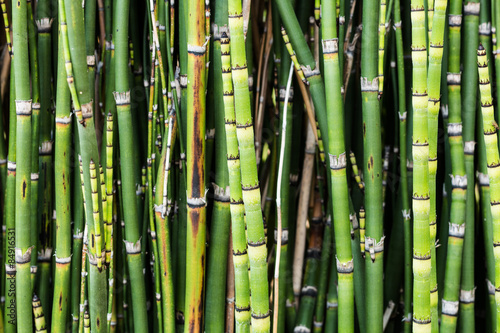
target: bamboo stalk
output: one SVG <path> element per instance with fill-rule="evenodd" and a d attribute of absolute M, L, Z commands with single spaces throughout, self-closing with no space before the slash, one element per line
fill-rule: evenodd
<path fill-rule="evenodd" d="M 496 168 L 499 164 L 499 160 L 497 132 L 492 102 L 490 81 L 489 77 L 487 56 L 483 46 L 480 44 L 477 52 L 478 58 L 478 63 L 479 85 L 481 101 L 481 110 L 483 118 L 483 125 L 486 154 L 491 193 L 490 199 L 493 228 L 493 243 L 495 256 L 496 268 L 499 266 L 498 259 L 497 248 L 496 244 L 499 243 L 498 239 L 498 213 L 496 207 L 498 189 L 500 184 L 496 175 Z M 497 300 L 497 318 L 496 322 L 498 331 L 500 324 L 500 308 L 498 304 L 499 291 L 496 291 L 494 296 Z M 496 273 L 495 282 L 495 286 L 499 285 L 499 277 Z M 495 287 L 496 290 L 499 288 Z"/>
<path fill-rule="evenodd" d="M 187 35 L 188 68 L 187 73 L 187 147 L 186 151 L 187 179 L 192 181 L 187 182 L 187 216 L 186 267 L 186 304 L 185 313 L 186 317 L 185 332 L 199 332 L 202 328 L 202 318 L 204 306 L 203 297 L 203 289 L 205 278 L 205 259 L 206 209 L 205 176 L 205 85 L 205 54 L 206 50 L 205 39 L 205 26 L 204 5 L 203 1 L 191 0 L 188 4 L 188 18 L 196 24 L 189 24 Z"/>
<path fill-rule="evenodd" d="M 30 97 L 30 88 L 28 64 L 27 11 L 26 1 L 20 1 L 13 9 L 13 42 L 16 46 L 16 55 L 14 59 L 14 71 L 20 74 L 15 81 L 15 96 L 17 121 L 16 150 L 16 208 L 15 212 L 16 246 L 15 252 L 16 268 L 16 302 L 18 331 L 31 332 L 33 323 L 31 312 L 31 305 L 32 291 L 30 267 L 31 252 L 34 246 L 31 236 L 31 150 L 25 148 L 31 144 L 31 126 L 32 104 Z"/>
<path fill-rule="evenodd" d="M 235 308 L 236 332 L 249 332 L 251 319 L 250 308 L 250 294 L 248 268 L 248 257 L 245 230 L 244 209 L 242 196 L 240 163 L 237 137 L 236 130 L 236 118 L 234 108 L 234 97 L 231 66 L 230 42 L 226 31 L 220 31 L 221 35 L 221 46 L 223 89 L 224 99 L 227 160 L 229 175 L 230 197 L 231 228 L 232 234 L 232 253 L 234 266 L 235 286 Z"/>
<path fill-rule="evenodd" d="M 260 205 L 260 193 L 257 175 L 253 128 L 250 106 L 250 97 L 248 93 L 248 84 L 247 59 L 244 45 L 243 22 L 241 3 L 236 0 L 230 0 L 228 8 L 229 14 L 229 29 L 231 37 L 231 56 L 232 78 L 234 86 L 234 95 L 236 118 L 237 135 L 241 161 L 241 185 L 246 215 L 248 244 L 248 254 L 250 265 L 250 288 L 252 295 L 251 309 L 252 313 L 252 331 L 257 332 L 267 332 L 270 328 L 270 318 L 267 279 L 267 251 L 265 240 L 264 227 Z"/>

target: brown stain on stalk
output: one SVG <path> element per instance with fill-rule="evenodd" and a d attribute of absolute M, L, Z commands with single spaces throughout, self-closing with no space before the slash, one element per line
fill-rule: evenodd
<path fill-rule="evenodd" d="M 189 211 L 189 214 L 191 218 L 192 233 L 191 236 L 195 239 L 197 238 L 199 230 L 200 222 L 203 222 L 201 221 L 201 217 L 200 210 L 203 208 L 194 208 Z"/>
<path fill-rule="evenodd" d="M 195 109 L 193 114 L 194 128 L 194 136 L 192 146 L 193 170 L 191 196 L 194 197 L 204 197 L 204 133 L 201 133 L 201 126 L 203 118 L 201 112 L 200 104 L 201 98 L 205 98 L 200 93 L 204 93 L 204 88 L 202 92 L 201 91 L 203 87 L 202 80 L 202 76 L 198 75 L 195 75 L 193 85 L 194 97 L 193 95 Z M 199 56 L 196 62 L 196 67 L 201 68 L 204 64 Z"/>
<path fill-rule="evenodd" d="M 59 307 L 59 311 L 62 311 L 63 293 L 61 292 L 59 295 L 59 303 L 58 301 Z"/>
<path fill-rule="evenodd" d="M 26 180 L 23 180 L 22 187 L 22 195 L 23 199 L 26 198 L 26 191 L 27 185 Z"/>

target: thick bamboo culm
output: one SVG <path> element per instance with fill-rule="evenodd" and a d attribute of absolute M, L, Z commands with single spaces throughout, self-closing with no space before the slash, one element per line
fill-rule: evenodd
<path fill-rule="evenodd" d="M 497 40 L 500 22 L 500 5 L 497 0 L 185 0 L 120 1 L 116 0 L 0 0 L 3 27 L 0 39 L 0 199 L 2 234 L 0 241 L 0 332 L 270 332 L 370 332 L 500 332 L 499 146 L 498 131 L 499 114 L 500 52 Z"/>

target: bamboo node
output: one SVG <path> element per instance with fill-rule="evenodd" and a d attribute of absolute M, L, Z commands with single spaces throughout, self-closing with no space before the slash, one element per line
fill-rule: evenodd
<path fill-rule="evenodd" d="M 181 89 L 186 88 L 187 88 L 187 76 L 186 74 L 182 74 L 181 76 L 180 74 L 180 83 Z"/>
<path fill-rule="evenodd" d="M 296 333 L 308 333 L 312 331 L 307 327 L 302 325 L 301 325 L 295 327 L 293 332 Z"/>
<path fill-rule="evenodd" d="M 475 299 L 475 295 L 476 287 L 475 287 L 471 290 L 460 290 L 460 302 L 463 303 L 467 304 L 470 303 L 474 303 Z"/>
<path fill-rule="evenodd" d="M 479 25 L 479 35 L 489 36 L 491 33 L 491 23 L 489 22 L 484 22 Z"/>
<path fill-rule="evenodd" d="M 206 45 L 208 41 L 207 41 L 202 45 L 193 45 L 189 44 L 187 45 L 187 49 L 188 53 L 190 53 L 199 56 L 205 55 L 206 49 Z"/>
<path fill-rule="evenodd" d="M 462 15 L 453 15 L 449 14 L 448 16 L 449 24 L 450 27 L 460 27 L 462 22 Z"/>
<path fill-rule="evenodd" d="M 480 186 L 489 186 L 489 178 L 488 174 L 483 174 L 485 173 L 478 172 L 477 174 Z"/>
<path fill-rule="evenodd" d="M 338 38 L 334 38 L 332 39 L 323 39 L 322 41 L 323 53 L 325 54 L 338 53 L 339 48 L 338 47 Z"/>
<path fill-rule="evenodd" d="M 66 117 L 56 117 L 55 122 L 61 124 L 70 124 L 71 122 L 71 117 L 70 117 L 64 116 Z"/>
<path fill-rule="evenodd" d="M 130 104 L 130 90 L 129 90 L 125 92 L 113 92 L 113 93 L 115 100 L 117 106 L 126 105 Z"/>
<path fill-rule="evenodd" d="M 359 228 L 359 223 L 357 217 L 358 216 L 354 213 L 349 216 L 350 218 L 350 220 L 352 224 L 353 229 L 355 230 Z"/>
<path fill-rule="evenodd" d="M 317 293 L 317 288 L 313 286 L 309 286 L 305 285 L 301 290 L 301 296 L 305 296 L 316 297 Z"/>
<path fill-rule="evenodd" d="M 346 262 L 340 262 L 340 261 L 336 255 L 336 260 L 337 270 L 339 274 L 348 274 L 353 272 L 354 271 L 353 258 Z"/>
<path fill-rule="evenodd" d="M 380 253 L 384 251 L 384 244 L 385 236 L 382 236 L 379 242 L 375 243 L 376 239 L 369 237 L 365 237 L 365 252 L 369 252 L 372 262 L 374 262 L 376 257 L 376 253 Z"/>
<path fill-rule="evenodd" d="M 31 116 L 32 112 L 32 101 L 31 99 L 29 100 L 17 100 L 15 101 L 16 105 L 16 115 L 21 116 Z"/>
<path fill-rule="evenodd" d="M 378 94 L 379 88 L 378 77 L 373 78 L 372 82 L 371 80 L 370 82 L 367 77 L 362 77 L 360 78 L 361 86 L 361 92 L 377 92 Z"/>
<path fill-rule="evenodd" d="M 42 250 L 38 252 L 38 261 L 43 262 L 49 262 L 52 255 L 53 248 L 46 248 L 46 249 L 42 249 Z"/>
<path fill-rule="evenodd" d="M 37 266 L 30 266 L 30 272 L 32 275 L 36 275 L 37 273 Z"/>
<path fill-rule="evenodd" d="M 449 112 L 448 105 L 441 105 L 441 111 L 443 118 L 444 119 L 448 119 Z"/>
<path fill-rule="evenodd" d="M 50 33 L 51 31 L 51 26 L 53 22 L 53 19 L 51 18 L 42 18 L 38 20 L 36 20 L 36 24 L 38 29 L 38 33 Z"/>
<path fill-rule="evenodd" d="M 210 129 L 206 130 L 205 139 L 206 140 L 213 140 L 215 137 L 215 128 Z"/>
<path fill-rule="evenodd" d="M 468 3 L 464 5 L 464 14 L 467 15 L 473 15 L 478 16 L 480 12 L 480 3 L 478 2 L 476 3 L 472 2 L 468 2 Z"/>
<path fill-rule="evenodd" d="M 84 119 L 92 118 L 93 116 L 93 105 L 92 107 L 93 102 L 91 101 L 89 102 L 81 105 L 81 111 L 83 120 Z"/>
<path fill-rule="evenodd" d="M 457 316 L 459 308 L 459 302 L 457 301 L 450 301 L 443 299 L 442 302 L 442 313 L 446 315 L 453 316 Z"/>
<path fill-rule="evenodd" d="M 474 154 L 475 146 L 476 141 L 468 141 L 464 143 L 464 153 L 467 155 L 472 155 Z"/>
<path fill-rule="evenodd" d="M 139 237 L 139 238 L 135 243 L 124 240 L 122 241 L 125 243 L 126 253 L 129 255 L 133 254 L 137 254 L 141 253 L 141 238 L 143 237 Z"/>
<path fill-rule="evenodd" d="M 447 84 L 450 85 L 460 85 L 461 83 L 461 73 L 447 73 Z"/>
<path fill-rule="evenodd" d="M 318 322 L 314 320 L 313 323 L 314 327 L 322 328 L 323 326 L 323 322 Z"/>
<path fill-rule="evenodd" d="M 31 181 L 38 181 L 39 179 L 39 174 L 37 173 L 31 173 L 31 178 L 30 176 Z"/>
<path fill-rule="evenodd" d="M 338 170 L 346 168 L 347 163 L 346 158 L 346 152 L 344 152 L 337 156 L 338 155 L 329 154 L 330 164 L 330 168 L 333 170 Z"/>
<path fill-rule="evenodd" d="M 15 250 L 15 258 L 16 264 L 25 264 L 30 262 L 31 260 L 31 253 L 34 247 L 35 246 L 31 246 L 23 253 L 21 248 L 16 247 Z"/>
<path fill-rule="evenodd" d="M 464 238 L 465 230 L 465 223 L 459 224 L 451 223 L 450 221 L 449 226 L 449 236 L 451 237 Z"/>
<path fill-rule="evenodd" d="M 462 136 L 462 124 L 461 122 L 459 123 L 448 123 L 447 132 L 448 130 L 448 136 Z"/>
<path fill-rule="evenodd" d="M 288 242 L 288 228 L 282 228 L 281 239 L 281 243 L 282 245 L 286 245 Z M 274 231 L 274 237 L 275 243 L 277 243 L 278 237 L 278 231 L 276 228 Z"/>
<path fill-rule="evenodd" d="M 454 175 L 450 174 L 452 188 L 457 188 L 466 189 L 467 187 L 467 177 L 466 175 L 460 176 L 462 175 Z"/>
<path fill-rule="evenodd" d="M 86 59 L 87 65 L 87 66 L 92 67 L 94 67 L 96 64 L 96 59 L 95 55 L 87 55 Z"/>
<path fill-rule="evenodd" d="M 230 202 L 230 188 L 229 186 L 223 187 L 218 186 L 216 183 L 212 183 L 214 191 L 214 198 L 216 201 L 225 202 Z"/>
<path fill-rule="evenodd" d="M 320 71 L 317 65 L 313 70 L 308 64 L 307 66 L 301 65 L 302 72 L 303 72 L 306 79 L 313 76 L 318 75 L 320 75 Z"/>
<path fill-rule="evenodd" d="M 16 170 L 16 162 L 8 161 L 7 164 L 7 170 L 13 172 L 17 171 Z"/>
<path fill-rule="evenodd" d="M 409 220 L 411 217 L 411 210 L 409 209 L 407 210 L 402 210 L 402 214 L 404 219 L 407 220 Z"/>
<path fill-rule="evenodd" d="M 67 264 L 71 262 L 72 255 L 71 257 L 71 255 L 67 257 L 59 258 L 56 253 L 55 256 L 55 262 L 59 264 Z"/>
<path fill-rule="evenodd" d="M 44 155 L 51 155 L 52 151 L 53 143 L 52 141 L 45 141 L 43 142 L 42 142 L 40 147 L 39 148 L 39 155 L 43 156 Z"/>
<path fill-rule="evenodd" d="M 494 295 L 496 289 L 494 285 L 490 280 L 486 279 L 487 284 L 488 288 L 488 292 L 490 295 Z"/>
<path fill-rule="evenodd" d="M 333 302 L 327 301 L 326 306 L 327 310 L 333 308 L 338 308 L 338 303 L 337 301 Z"/>

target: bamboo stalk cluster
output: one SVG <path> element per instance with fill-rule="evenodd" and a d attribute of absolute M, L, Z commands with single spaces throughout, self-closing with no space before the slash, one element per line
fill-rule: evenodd
<path fill-rule="evenodd" d="M 500 22 L 500 4 L 495 0 L 252 0 L 119 1 L 107 0 L 16 0 L 11 3 L 0 0 L 5 34 L 1 35 L 0 102 L 0 203 L 2 210 L 0 305 L 0 332 L 399 332 L 500 332 L 500 190 L 498 124 L 499 119 L 500 53 L 496 40 Z"/>

